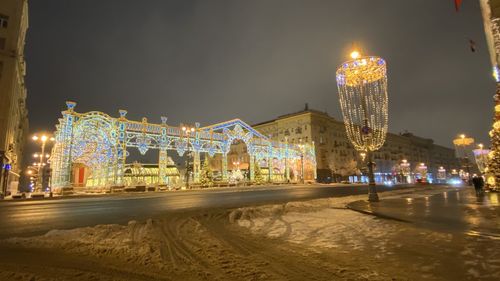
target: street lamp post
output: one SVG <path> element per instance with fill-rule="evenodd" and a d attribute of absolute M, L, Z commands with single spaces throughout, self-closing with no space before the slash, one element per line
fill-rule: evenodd
<path fill-rule="evenodd" d="M 473 150 L 474 156 L 479 170 L 483 176 L 486 172 L 488 157 L 488 156 L 491 151 L 488 149 L 484 149 L 484 148 L 483 144 L 478 144 L 478 148 Z"/>
<path fill-rule="evenodd" d="M 366 153 L 368 164 L 369 192 L 368 201 L 378 201 L 378 196 L 375 183 L 374 172 L 373 152 L 379 149 L 385 141 L 388 123 L 388 105 L 386 63 L 382 58 L 371 56 L 361 56 L 358 51 L 352 51 L 351 56 L 352 60 L 345 62 L 337 69 L 336 76 L 337 84 L 339 92 L 339 98 L 347 134 L 349 139 L 356 150 Z"/>
<path fill-rule="evenodd" d="M 187 149 L 186 160 L 186 170 L 185 174 L 186 180 L 186 189 L 189 189 L 189 162 L 190 148 L 189 143 L 190 139 L 190 135 L 189 134 L 195 131 L 195 128 L 193 127 L 189 127 L 183 126 L 182 129 L 186 138 Z"/>
<path fill-rule="evenodd" d="M 51 156 L 49 154 L 45 154 L 45 148 L 47 141 L 51 141 L 52 142 L 55 140 L 54 137 L 50 137 L 44 134 L 40 136 L 36 135 L 35 134 L 32 138 L 33 141 L 42 143 L 41 144 L 41 151 L 40 155 L 35 154 L 33 157 L 38 158 L 39 155 L 38 171 L 38 175 L 36 187 L 36 191 L 40 191 L 40 190 L 42 186 L 42 180 L 41 171 L 43 167 L 46 163 L 44 162 L 44 158 L 49 159 L 47 158 Z M 52 196 L 52 190 L 50 186 L 50 196 Z"/>
<path fill-rule="evenodd" d="M 471 182 L 471 177 L 469 160 L 468 156 L 466 152 L 466 147 L 473 144 L 474 143 L 474 139 L 470 137 L 468 137 L 464 134 L 460 134 L 459 137 L 453 140 L 454 145 L 457 147 L 457 152 L 461 146 L 462 150 L 462 154 L 463 158 L 462 163 L 463 161 L 463 167 L 466 169 L 467 173 L 467 181 L 470 186 Z"/>

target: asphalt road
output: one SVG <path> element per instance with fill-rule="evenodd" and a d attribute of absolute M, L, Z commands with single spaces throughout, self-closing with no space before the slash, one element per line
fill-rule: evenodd
<path fill-rule="evenodd" d="M 367 193 L 367 186 L 354 185 L 329 186 L 325 185 L 309 185 L 305 186 L 292 186 L 264 187 L 194 191 L 176 191 L 170 192 L 106 195 L 95 197 L 73 198 L 33 201 L 6 201 L 0 202 L 0 238 L 16 236 L 28 236 L 42 234 L 52 229 L 66 229 L 103 224 L 125 224 L 131 220 L 144 220 L 149 218 L 164 217 L 173 212 L 183 212 L 200 209 L 223 208 L 231 208 L 244 206 L 312 199 L 318 198 L 335 197 Z M 379 191 L 399 189 L 404 187 L 396 187 L 378 186 Z"/>

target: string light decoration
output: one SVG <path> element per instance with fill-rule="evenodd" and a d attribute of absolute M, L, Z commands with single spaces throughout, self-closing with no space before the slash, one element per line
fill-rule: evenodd
<path fill-rule="evenodd" d="M 379 149 L 385 141 L 388 125 L 388 102 L 387 87 L 386 64 L 383 59 L 376 57 L 361 57 L 361 58 L 346 62 L 337 70 L 337 82 L 341 107 L 348 137 L 357 151 L 375 151 Z"/>
<path fill-rule="evenodd" d="M 369 178 L 370 189 L 369 196 L 369 201 L 378 201 L 378 196 L 376 192 L 373 170 L 372 152 L 378 150 L 385 142 L 388 126 L 388 102 L 387 85 L 386 62 L 382 58 L 373 56 L 361 56 L 359 52 L 355 51 L 351 53 L 352 60 L 345 62 L 337 69 L 336 78 L 339 94 L 339 98 L 344 121 L 348 138 L 356 150 L 367 153 L 368 158 Z"/>
<path fill-rule="evenodd" d="M 82 184 L 86 187 L 104 187 L 126 185 L 131 183 L 126 177 L 126 171 L 130 165 L 126 163 L 126 159 L 129 155 L 127 149 L 136 148 L 142 156 L 152 150 L 158 150 L 158 166 L 148 170 L 153 173 L 157 173 L 157 176 L 147 175 L 156 181 L 150 184 L 164 185 L 169 183 L 172 176 L 179 178 L 178 172 L 173 174 L 168 162 L 168 151 L 175 151 L 182 157 L 187 150 L 194 153 L 193 162 L 195 183 L 200 181 L 200 156 L 203 152 L 211 157 L 220 154 L 222 163 L 221 167 L 222 181 L 227 180 L 227 155 L 234 140 L 241 140 L 246 144 L 250 158 L 250 180 L 254 180 L 256 166 L 264 160 L 268 162 L 277 161 L 276 166 L 282 165 L 286 166 L 304 159 L 306 169 L 305 173 L 307 181 L 314 181 L 316 176 L 316 163 L 314 143 L 306 144 L 302 147 L 298 145 L 273 141 L 239 119 L 232 120 L 201 128 L 199 123 L 195 123 L 195 127 L 186 135 L 181 126 L 177 127 L 167 125 L 167 117 L 161 117 L 161 124 L 149 123 L 146 117 L 139 121 L 128 120 L 126 116 L 127 110 L 119 110 L 119 117 L 115 118 L 101 112 L 93 111 L 85 113 L 79 113 L 74 111 L 76 103 L 67 101 L 67 110 L 62 112 L 63 116 L 56 127 L 55 142 L 52 152 L 51 162 L 53 187 L 60 190 L 65 187 L 70 187 Z M 85 169 L 86 181 L 82 183 L 73 182 L 75 173 L 73 163 Z M 285 180 L 289 180 L 288 174 L 283 173 Z"/>
<path fill-rule="evenodd" d="M 473 152 L 477 166 L 478 166 L 479 171 L 483 174 L 486 172 L 487 172 L 487 167 L 486 167 L 488 159 L 488 155 L 489 155 L 491 151 L 488 149 L 484 149 L 484 148 L 483 144 L 479 144 L 477 149 L 474 149 Z"/>

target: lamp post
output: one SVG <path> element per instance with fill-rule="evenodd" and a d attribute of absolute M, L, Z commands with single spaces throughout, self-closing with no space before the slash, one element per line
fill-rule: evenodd
<path fill-rule="evenodd" d="M 478 148 L 473 150 L 474 155 L 478 168 L 481 173 L 481 174 L 485 174 L 486 170 L 487 160 L 488 162 L 488 156 L 491 151 L 482 147 L 484 147 L 483 144 L 478 144 Z"/>
<path fill-rule="evenodd" d="M 471 179 L 470 168 L 469 159 L 466 151 L 466 147 L 471 145 L 474 143 L 474 139 L 470 137 L 468 137 L 464 134 L 460 134 L 457 138 L 453 140 L 453 142 L 456 147 L 458 153 L 460 146 L 462 149 L 462 156 L 463 167 L 466 169 L 467 173 L 467 181 L 470 186 L 471 183 Z"/>
<path fill-rule="evenodd" d="M 44 158 L 47 159 L 51 156 L 49 154 L 45 154 L 45 148 L 47 141 L 53 142 L 55 140 L 54 137 L 51 137 L 44 134 L 40 135 L 42 136 L 35 135 L 32 137 L 32 141 L 39 142 L 41 146 L 41 152 L 39 155 L 35 153 L 34 156 L 35 158 L 39 158 L 38 167 L 38 175 L 36 187 L 37 188 L 35 188 L 38 192 L 40 187 L 41 189 L 42 184 L 42 180 L 41 171 L 42 167 L 45 166 Z M 52 197 L 52 190 L 50 190 L 50 194 Z"/>
<path fill-rule="evenodd" d="M 182 130 L 186 138 L 187 149 L 186 160 L 186 170 L 185 174 L 186 180 L 186 189 L 189 189 L 189 159 L 190 149 L 189 145 L 190 137 L 190 133 L 194 132 L 196 128 L 192 127 L 188 127 L 184 126 L 183 125 Z"/>
<path fill-rule="evenodd" d="M 357 51 L 352 51 L 351 56 L 352 60 L 343 63 L 337 70 L 336 75 L 336 79 L 339 92 L 339 98 L 347 135 L 356 150 L 366 153 L 367 158 L 369 185 L 368 200 L 374 202 L 378 201 L 378 196 L 375 183 L 374 172 L 373 152 L 379 149 L 385 141 L 388 124 L 388 105 L 386 63 L 382 58 L 371 56 L 363 56 Z"/>

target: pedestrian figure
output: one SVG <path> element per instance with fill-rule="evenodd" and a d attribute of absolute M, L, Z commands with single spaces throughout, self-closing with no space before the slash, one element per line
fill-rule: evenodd
<path fill-rule="evenodd" d="M 474 176 L 472 180 L 475 189 L 476 195 L 477 196 L 483 195 L 482 194 L 482 193 L 484 185 L 484 181 L 482 177 L 480 176 Z"/>

